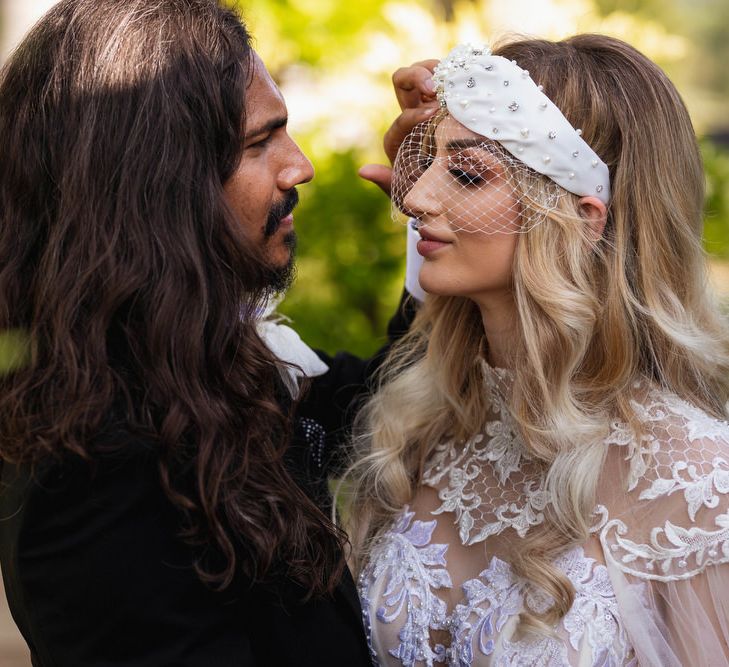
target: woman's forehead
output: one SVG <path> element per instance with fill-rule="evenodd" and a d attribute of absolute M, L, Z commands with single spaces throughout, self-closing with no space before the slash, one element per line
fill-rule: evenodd
<path fill-rule="evenodd" d="M 499 160 L 504 156 L 504 151 L 498 143 L 469 129 L 447 114 L 437 124 L 429 142 L 424 142 L 429 146 L 429 150 L 441 156 L 452 155 L 462 151 L 477 152 L 480 159 Z"/>
<path fill-rule="evenodd" d="M 438 124 L 435 131 L 436 144 L 440 147 L 445 147 L 450 143 L 456 141 L 461 141 L 490 143 L 489 139 L 467 128 L 450 115 L 446 115 Z"/>

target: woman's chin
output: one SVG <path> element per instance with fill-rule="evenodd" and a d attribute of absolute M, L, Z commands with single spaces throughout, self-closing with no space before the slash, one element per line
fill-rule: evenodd
<path fill-rule="evenodd" d="M 430 282 L 420 280 L 420 286 L 428 295 L 439 296 L 460 296 L 452 289 L 450 289 L 445 285 L 436 281 Z"/>
<path fill-rule="evenodd" d="M 454 291 L 454 285 L 442 275 L 442 272 L 432 266 L 425 264 L 421 269 L 418 279 L 421 288 L 428 294 L 440 296 L 458 296 Z"/>

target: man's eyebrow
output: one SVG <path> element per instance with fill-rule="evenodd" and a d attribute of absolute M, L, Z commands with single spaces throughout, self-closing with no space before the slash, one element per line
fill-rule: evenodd
<path fill-rule="evenodd" d="M 254 137 L 272 132 L 272 131 L 287 125 L 288 120 L 288 116 L 279 116 L 281 117 L 272 118 L 264 124 L 256 128 L 250 130 L 246 132 L 245 139 L 250 139 Z"/>

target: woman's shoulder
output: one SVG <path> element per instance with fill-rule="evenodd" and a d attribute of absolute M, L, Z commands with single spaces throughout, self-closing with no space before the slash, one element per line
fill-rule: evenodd
<path fill-rule="evenodd" d="M 633 490 L 642 480 L 670 476 L 675 472 L 689 468 L 696 474 L 708 474 L 729 460 L 729 423 L 671 392 L 652 387 L 639 387 L 629 404 L 635 419 L 630 423 L 617 419 L 611 423 L 607 443 L 618 447 L 618 455 L 632 463 L 627 487 Z"/>
<path fill-rule="evenodd" d="M 632 401 L 636 422 L 630 425 L 616 421 L 612 425 L 608 441 L 611 446 L 606 462 L 606 483 L 601 484 L 601 507 L 604 514 L 600 535 L 607 554 L 616 565 L 634 575 L 652 579 L 683 579 L 702 571 L 710 564 L 729 562 L 729 424 L 670 392 L 650 388 Z M 616 478 L 622 479 L 622 484 L 613 484 Z"/>
<path fill-rule="evenodd" d="M 642 400 L 633 400 L 632 405 L 639 420 L 647 429 L 655 432 L 657 437 L 661 437 L 668 442 L 685 443 L 703 440 L 726 444 L 729 439 L 729 424 L 726 420 L 726 405 L 723 419 L 715 416 L 674 393 L 651 386 L 641 393 Z"/>

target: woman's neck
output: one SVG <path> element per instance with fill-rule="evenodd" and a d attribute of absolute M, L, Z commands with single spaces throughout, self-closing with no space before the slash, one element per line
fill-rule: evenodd
<path fill-rule="evenodd" d="M 512 293 L 490 295 L 479 298 L 476 302 L 481 312 L 484 331 L 487 342 L 488 356 L 487 361 L 492 367 L 507 368 L 513 367 L 513 342 L 516 320 L 516 309 Z"/>

